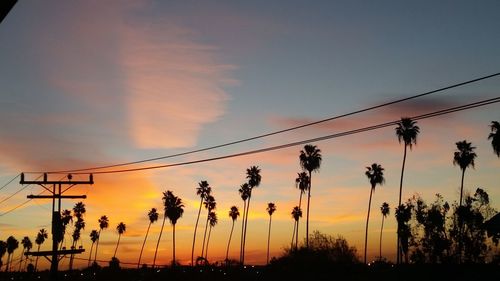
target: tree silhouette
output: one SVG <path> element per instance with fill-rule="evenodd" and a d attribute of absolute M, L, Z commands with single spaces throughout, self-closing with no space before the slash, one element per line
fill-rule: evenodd
<path fill-rule="evenodd" d="M 6 270 L 4 271 L 8 272 L 10 269 L 11 261 L 12 263 L 11 258 L 13 253 L 19 246 L 19 241 L 12 236 L 9 236 L 6 242 L 7 242 L 7 251 L 8 255 L 7 259 Z"/>
<path fill-rule="evenodd" d="M 211 195 L 211 188 L 208 182 L 206 181 L 201 181 L 198 185 L 196 193 L 200 198 L 200 203 L 196 222 L 194 230 L 193 241 L 192 245 L 191 260 L 191 265 L 194 266 L 194 253 L 195 245 L 197 230 L 198 225 L 202 207 L 203 203 L 207 196 Z"/>
<path fill-rule="evenodd" d="M 113 257 L 114 259 L 116 256 L 117 251 L 120 241 L 121 235 L 125 233 L 126 229 L 126 225 L 122 222 L 121 222 L 117 225 L 116 229 L 119 235 Z"/>
<path fill-rule="evenodd" d="M 210 212 L 209 215 L 209 229 L 207 241 L 206 245 L 205 256 L 204 258 L 207 262 L 208 260 L 208 256 L 209 240 L 210 242 L 212 228 L 218 223 L 218 219 L 216 213 L 214 212 Z"/>
<path fill-rule="evenodd" d="M 158 220 L 159 215 L 156 208 L 151 208 L 147 215 L 148 215 L 149 222 L 145 237 L 141 249 L 138 261 L 137 268 L 141 267 L 140 266 L 140 263 L 144 247 L 147 240 L 147 239 L 151 225 Z"/>
<path fill-rule="evenodd" d="M 80 238 L 81 234 L 81 230 L 85 228 L 85 223 L 83 217 L 86 211 L 85 205 L 81 202 L 77 202 L 73 208 L 73 215 L 76 219 L 72 235 L 73 240 L 72 244 L 71 249 L 75 249 L 76 247 L 77 242 Z M 71 254 L 70 258 L 69 269 L 70 270 L 72 270 L 74 258 L 74 254 Z"/>
<path fill-rule="evenodd" d="M 488 140 L 491 139 L 491 144 L 494 152 L 499 158 L 500 156 L 500 123 L 497 121 L 491 121 L 491 126 L 490 124 L 491 132 L 488 137 Z"/>
<path fill-rule="evenodd" d="M 166 215 L 169 219 L 173 227 L 173 255 L 172 266 L 176 266 L 175 243 L 175 227 L 178 219 L 182 217 L 184 210 L 184 206 L 181 199 L 173 194 L 171 191 L 167 191 L 164 198 L 165 198 L 165 213 Z"/>
<path fill-rule="evenodd" d="M 411 219 L 413 206 L 409 200 L 406 204 L 402 204 L 397 207 L 395 213 L 398 228 L 397 231 L 400 242 L 401 242 L 398 249 L 398 256 L 404 255 L 406 264 L 408 262 L 408 258 L 409 242 L 411 238 L 411 229 L 409 223 Z"/>
<path fill-rule="evenodd" d="M 420 128 L 416 125 L 416 121 L 414 121 L 410 118 L 403 117 L 397 124 L 397 127 L 395 128 L 396 134 L 398 138 L 399 143 L 404 142 L 404 153 L 400 181 L 400 188 L 399 195 L 398 206 L 401 205 L 402 190 L 405 165 L 406 158 L 407 152 L 407 147 L 410 147 L 410 151 L 413 144 L 417 145 L 417 137 L 420 132 Z M 399 249 L 400 247 L 400 237 L 398 234 L 397 243 L 397 262 L 399 265 L 400 259 L 400 253 Z"/>
<path fill-rule="evenodd" d="M 98 221 L 99 225 L 99 230 L 98 237 L 95 250 L 94 263 L 95 264 L 96 264 L 98 251 L 99 241 L 100 243 L 101 234 L 102 230 L 103 230 L 109 227 L 109 220 L 107 216 L 104 215 L 100 217 Z"/>
<path fill-rule="evenodd" d="M 382 238 L 384 223 L 384 219 L 389 215 L 390 211 L 389 204 L 386 202 L 384 202 L 380 208 L 382 216 L 381 230 L 380 235 L 380 241 L 379 246 L 380 244 L 379 253 L 380 260 L 382 260 Z"/>
<path fill-rule="evenodd" d="M 7 251 L 7 243 L 5 241 L 1 240 L 0 241 L 0 270 L 3 265 L 3 257 Z"/>
<path fill-rule="evenodd" d="M 295 206 L 292 211 L 291 213 L 292 217 L 294 219 L 296 226 L 299 219 L 301 216 L 302 218 L 302 211 L 300 207 L 296 206 Z M 298 248 L 298 235 L 295 235 L 295 250 L 299 249 Z M 293 235 L 292 237 L 292 249 L 293 247 Z M 294 231 L 297 231 L 297 229 L 294 229 Z"/>
<path fill-rule="evenodd" d="M 38 246 L 37 250 L 39 253 L 41 245 L 43 244 L 48 237 L 48 234 L 46 230 L 42 228 L 42 229 L 39 230 L 36 237 L 35 242 Z M 36 272 L 37 268 L 37 265 L 39 256 L 38 255 L 35 259 L 35 264 L 34 269 Z"/>
<path fill-rule="evenodd" d="M 268 202 L 268 206 L 266 209 L 269 215 L 269 227 L 268 234 L 267 253 L 267 257 L 266 264 L 269 264 L 269 258 L 270 244 L 271 228 L 272 216 L 273 214 L 276 210 L 276 206 L 274 203 L 270 202 L 269 204 Z"/>
<path fill-rule="evenodd" d="M 453 162 L 454 165 L 459 165 L 462 172 L 461 180 L 461 184 L 460 199 L 459 204 L 462 205 L 463 189 L 464 181 L 464 177 L 466 169 L 470 166 L 474 167 L 475 164 L 474 161 L 477 156 L 474 151 L 475 147 L 473 147 L 471 143 L 464 140 L 462 141 L 456 142 L 457 149 L 454 153 L 454 157 Z"/>
<path fill-rule="evenodd" d="M 90 236 L 91 242 L 92 242 L 89 254 L 88 262 L 88 266 L 90 266 L 92 254 L 93 247 L 96 242 L 99 238 L 99 232 L 96 230 L 92 230 L 89 236 Z"/>
<path fill-rule="evenodd" d="M 365 239 L 364 258 L 364 262 L 366 265 L 367 253 L 367 249 L 368 229 L 369 221 L 371 204 L 372 196 L 372 194 L 375 190 L 376 185 L 382 185 L 385 181 L 383 173 L 384 169 L 382 166 L 376 163 L 372 163 L 371 167 L 366 167 L 367 171 L 366 170 L 365 174 L 369 180 L 371 186 L 369 200 L 368 208 L 366 225 L 365 232 Z"/>
<path fill-rule="evenodd" d="M 296 185 L 296 186 L 300 191 L 299 199 L 299 203 L 298 205 L 301 209 L 301 205 L 302 195 L 308 190 L 309 186 L 309 177 L 307 173 L 305 172 L 300 172 L 302 173 L 298 173 L 298 176 L 295 181 Z M 294 229 L 292 237 L 292 242 L 294 239 L 294 237 L 296 233 L 298 237 L 299 224 L 299 220 L 294 223 Z"/>
<path fill-rule="evenodd" d="M 21 241 L 21 245 L 23 246 L 23 250 L 22 250 L 20 259 L 19 263 L 19 267 L 18 271 L 21 271 L 22 267 L 23 257 L 25 253 L 29 251 L 32 247 L 33 245 L 29 237 L 27 236 L 25 236 Z"/>
<path fill-rule="evenodd" d="M 206 244 L 205 245 L 207 235 L 208 227 L 209 229 L 210 215 L 214 209 L 215 210 L 217 204 L 214 197 L 211 195 L 209 195 L 205 200 L 204 205 L 208 212 L 206 222 L 204 234 L 202 246 L 202 251 L 200 256 L 203 258 L 204 256 Z"/>
<path fill-rule="evenodd" d="M 248 195 L 248 199 L 245 217 L 244 218 L 245 223 L 243 239 L 243 248 L 242 252 L 241 263 L 244 264 L 245 257 L 246 239 L 248 221 L 248 217 L 253 188 L 255 188 L 259 186 L 262 178 L 260 174 L 261 171 L 258 166 L 252 166 L 246 170 L 246 178 L 248 181 L 249 190 Z"/>
<path fill-rule="evenodd" d="M 245 221 L 247 205 L 247 201 L 249 197 L 250 189 L 248 183 L 245 183 L 240 186 L 239 192 L 242 199 L 244 203 L 243 215 L 242 220 L 242 226 L 240 242 L 240 260 L 239 258 L 240 263 L 242 263 L 243 249 L 243 240 L 245 228 Z"/>
<path fill-rule="evenodd" d="M 235 222 L 240 215 L 238 208 L 239 207 L 233 206 L 231 208 L 230 207 L 229 216 L 232 220 L 232 225 L 229 238 L 228 240 L 228 244 L 226 254 L 226 258 L 225 260 L 228 264 L 229 262 L 228 255 L 229 253 L 230 245 L 233 232 L 234 228 Z"/>
<path fill-rule="evenodd" d="M 66 232 L 67 225 L 68 225 L 73 222 L 73 217 L 71 211 L 71 210 L 66 209 L 61 212 L 61 223 L 62 229 L 61 227 L 62 232 L 60 237 L 61 239 L 62 240 L 58 241 L 60 244 L 60 249 L 63 249 L 64 239 Z"/>
<path fill-rule="evenodd" d="M 318 172 L 320 167 L 322 159 L 321 150 L 314 145 L 306 144 L 303 150 L 301 150 L 299 156 L 300 164 L 303 170 L 308 171 L 309 175 L 309 182 L 308 195 L 306 217 L 306 248 L 309 248 L 309 232 L 310 202 L 312 182 L 312 171 Z M 298 220 L 297 225 L 298 227 Z"/>

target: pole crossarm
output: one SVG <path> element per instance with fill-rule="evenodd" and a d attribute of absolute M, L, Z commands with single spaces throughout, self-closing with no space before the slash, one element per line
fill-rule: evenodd
<path fill-rule="evenodd" d="M 79 254 L 85 252 L 85 250 L 83 249 L 69 249 L 67 250 L 60 250 L 56 251 L 56 254 L 59 255 Z M 39 251 L 37 252 L 27 252 L 23 255 L 28 256 L 51 256 L 55 253 L 52 251 Z"/>
<path fill-rule="evenodd" d="M 27 198 L 30 199 L 51 199 L 55 198 L 68 199 L 85 199 L 88 197 L 85 195 L 62 195 L 56 194 L 54 195 L 28 195 Z"/>

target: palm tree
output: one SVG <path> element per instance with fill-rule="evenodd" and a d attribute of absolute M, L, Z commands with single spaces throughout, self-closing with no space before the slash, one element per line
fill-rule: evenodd
<path fill-rule="evenodd" d="M 232 221 L 232 225 L 230 235 L 228 240 L 228 244 L 226 254 L 226 262 L 229 263 L 228 255 L 229 253 L 230 245 L 233 232 L 234 228 L 235 222 L 240 215 L 238 208 L 239 207 L 233 206 L 230 209 L 229 213 L 229 217 L 231 217 Z"/>
<path fill-rule="evenodd" d="M 116 247 L 114 253 L 113 258 L 117 257 L 116 256 L 117 251 L 120 241 L 121 236 L 126 230 L 126 225 L 122 222 L 121 222 L 117 225 L 116 229 L 119 235 Z"/>
<path fill-rule="evenodd" d="M 239 192 L 242 199 L 244 203 L 243 215 L 242 222 L 242 227 L 240 243 L 240 263 L 242 263 L 243 247 L 243 241 L 245 226 L 245 218 L 247 206 L 247 199 L 249 198 L 250 188 L 248 184 L 249 183 L 245 183 L 240 186 Z"/>
<path fill-rule="evenodd" d="M 64 248 L 63 247 L 64 241 L 64 235 L 65 237 L 67 225 L 68 225 L 73 222 L 73 217 L 71 211 L 71 210 L 66 209 L 61 212 L 61 218 L 62 232 L 61 241 L 57 241 L 60 243 L 60 249 Z"/>
<path fill-rule="evenodd" d="M 74 226 L 74 230 L 72 236 L 73 240 L 72 244 L 71 249 L 75 249 L 76 247 L 77 242 L 80 238 L 81 232 L 81 230 L 85 228 L 85 223 L 83 217 L 86 211 L 85 205 L 81 202 L 77 202 L 73 208 L 73 215 L 76 219 Z M 72 270 L 74 258 L 74 254 L 71 254 L 70 258 L 69 269 L 70 270 Z"/>
<path fill-rule="evenodd" d="M 208 196 L 211 194 L 211 188 L 207 181 L 202 181 L 198 184 L 199 186 L 196 193 L 199 197 L 200 195 L 200 202 L 199 209 L 195 226 L 193 240 L 192 246 L 191 261 L 191 265 L 194 266 L 194 251 L 196 238 L 197 230 L 198 225 L 202 207 L 203 203 L 203 202 L 206 198 Z"/>
<path fill-rule="evenodd" d="M 270 241 L 271 229 L 272 215 L 276 210 L 276 206 L 274 203 L 270 202 L 269 204 L 268 202 L 268 206 L 266 209 L 270 217 L 269 220 L 268 240 L 267 247 L 267 260 L 266 264 L 269 264 L 269 259 Z"/>
<path fill-rule="evenodd" d="M 318 172 L 320 167 L 322 159 L 321 150 L 314 145 L 308 145 L 310 144 L 304 146 L 304 150 L 300 150 L 300 157 L 299 155 L 300 164 L 303 170 L 308 171 L 309 175 L 309 182 L 308 195 L 306 217 L 306 248 L 310 247 L 309 246 L 309 231 L 310 203 L 312 180 L 312 171 Z M 298 226 L 298 220 L 297 223 Z"/>
<path fill-rule="evenodd" d="M 214 212 L 210 212 L 209 215 L 209 225 L 210 227 L 208 236 L 207 241 L 205 255 L 205 260 L 208 261 L 208 253 L 209 243 L 211 235 L 212 228 L 218 223 L 218 219 L 216 213 Z"/>
<path fill-rule="evenodd" d="M 462 171 L 461 183 L 460 200 L 460 206 L 462 206 L 462 199 L 464 179 L 465 170 L 470 166 L 474 167 L 475 164 L 474 161 L 477 156 L 474 150 L 477 147 L 473 147 L 471 143 L 470 143 L 465 140 L 456 142 L 457 149 L 454 153 L 454 157 L 453 164 L 455 165 L 459 165 Z"/>
<path fill-rule="evenodd" d="M 367 251 L 367 247 L 368 229 L 370 213 L 372 194 L 375 190 L 376 185 L 382 185 L 385 181 L 383 173 L 384 169 L 382 166 L 376 163 L 372 163 L 371 167 L 366 167 L 367 171 L 365 173 L 369 180 L 371 185 L 369 201 L 368 209 L 366 226 L 365 235 L 365 239 L 364 260 L 365 265 L 366 263 Z"/>
<path fill-rule="evenodd" d="M 6 270 L 4 271 L 8 272 L 10 268 L 11 258 L 14 251 L 19 247 L 19 243 L 17 239 L 16 240 L 13 236 L 9 236 L 6 242 L 7 242 L 7 249 L 8 257 L 7 259 Z"/>
<path fill-rule="evenodd" d="M 294 218 L 296 225 L 299 220 L 300 217 L 302 217 L 302 211 L 300 207 L 296 206 L 295 206 L 292 211 L 291 214 L 293 218 L 293 220 Z M 295 250 L 299 249 L 298 248 L 298 235 L 295 235 Z M 292 248 L 293 246 L 293 236 L 292 238 Z"/>
<path fill-rule="evenodd" d="M 395 128 L 396 134 L 398 138 L 399 143 L 404 142 L 404 153 L 401 173 L 400 182 L 400 188 L 399 195 L 398 206 L 401 205 L 402 192 L 403 180 L 407 150 L 409 146 L 411 151 L 413 144 L 417 144 L 417 137 L 421 129 L 416 125 L 416 121 L 414 121 L 410 118 L 404 117 L 397 123 L 397 127 Z M 400 245 L 400 238 L 398 234 L 397 243 L 397 262 L 399 265 L 400 259 L 400 253 L 399 249 Z"/>
<path fill-rule="evenodd" d="M 46 230 L 42 228 L 42 229 L 39 230 L 36 237 L 35 242 L 38 246 L 37 251 L 39 252 L 41 246 L 48 237 L 48 234 Z M 37 270 L 37 265 L 39 256 L 36 256 L 34 269 Z"/>
<path fill-rule="evenodd" d="M 385 217 L 386 217 L 389 215 L 390 211 L 389 204 L 386 202 L 384 202 L 381 207 L 380 209 L 382 214 L 382 220 L 380 238 L 380 245 L 379 252 L 380 260 L 382 260 L 382 237 L 384 222 Z"/>
<path fill-rule="evenodd" d="M 175 244 L 175 227 L 178 219 L 182 217 L 184 210 L 184 206 L 181 199 L 173 194 L 170 190 L 166 192 L 165 207 L 165 213 L 166 215 L 169 219 L 173 227 L 173 255 L 172 266 L 176 266 Z"/>
<path fill-rule="evenodd" d="M 98 221 L 99 225 L 99 230 L 98 237 L 95 250 L 94 263 L 96 263 L 97 259 L 98 248 L 101 236 L 101 231 L 109 227 L 109 220 L 107 216 L 104 215 L 100 217 Z"/>
<path fill-rule="evenodd" d="M 0 241 L 0 270 L 3 265 L 3 260 L 2 262 L 3 257 L 7 251 L 7 243 L 5 241 L 1 240 Z"/>
<path fill-rule="evenodd" d="M 141 267 L 140 266 L 140 263 L 144 247 L 148 236 L 151 225 L 158 220 L 159 215 L 157 212 L 156 208 L 152 208 L 148 213 L 149 222 L 147 230 L 144 241 L 142 245 L 138 261 L 137 268 Z"/>
<path fill-rule="evenodd" d="M 210 215 L 212 212 L 212 211 L 216 209 L 216 206 L 217 204 L 214 197 L 212 195 L 208 195 L 205 200 L 204 205 L 208 212 L 206 222 L 204 234 L 202 246 L 202 251 L 201 256 L 203 259 L 204 255 L 206 238 L 210 220 Z"/>
<path fill-rule="evenodd" d="M 251 166 L 251 167 L 246 170 L 246 171 L 249 189 L 248 196 L 248 200 L 245 218 L 244 217 L 245 223 L 243 239 L 243 245 L 242 258 L 241 263 L 244 264 L 245 255 L 246 239 L 247 230 L 248 218 L 249 211 L 252 192 L 253 188 L 257 187 L 260 185 L 261 181 L 261 177 L 260 173 L 261 171 L 258 166 Z"/>
<path fill-rule="evenodd" d="M 25 236 L 21 241 L 21 245 L 23 246 L 23 250 L 22 250 L 20 259 L 19 263 L 19 267 L 18 271 L 21 271 L 22 267 L 22 263 L 24 254 L 29 251 L 32 247 L 33 245 L 29 237 L 27 236 Z"/>
<path fill-rule="evenodd" d="M 92 242 L 89 255 L 88 262 L 88 266 L 90 266 L 90 265 L 92 254 L 93 247 L 96 242 L 99 238 L 99 232 L 96 230 L 92 230 L 89 236 Z"/>
<path fill-rule="evenodd" d="M 500 156 L 500 123 L 497 121 L 491 121 L 491 126 L 490 124 L 491 132 L 488 137 L 488 140 L 491 139 L 491 144 L 494 152 L 499 158 Z"/>
<path fill-rule="evenodd" d="M 305 172 L 300 172 L 295 180 L 296 186 L 300 191 L 299 200 L 299 208 L 301 208 L 301 205 L 302 195 L 308 190 L 309 186 L 309 177 L 307 173 Z M 298 236 L 299 221 L 294 222 L 294 228 L 293 235 L 294 237 L 296 232 Z M 293 236 L 292 238 L 292 242 L 294 240 Z"/>

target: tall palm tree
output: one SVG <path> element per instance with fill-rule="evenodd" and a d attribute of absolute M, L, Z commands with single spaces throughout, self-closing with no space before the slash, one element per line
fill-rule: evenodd
<path fill-rule="evenodd" d="M 269 264 L 269 258 L 270 244 L 271 228 L 272 216 L 273 214 L 276 210 L 276 206 L 274 203 L 270 202 L 269 201 L 268 206 L 266 209 L 269 215 L 269 225 L 268 234 L 267 253 L 267 260 L 266 264 Z"/>
<path fill-rule="evenodd" d="M 6 242 L 7 242 L 7 250 L 8 256 L 7 260 L 6 269 L 5 271 L 7 272 L 10 270 L 11 258 L 13 253 L 19 246 L 19 241 L 12 236 L 9 236 Z"/>
<path fill-rule="evenodd" d="M 88 262 L 88 266 L 90 266 L 92 254 L 92 252 L 94 245 L 99 238 L 99 232 L 96 230 L 92 230 L 89 236 L 90 236 L 91 242 L 92 242 L 89 254 Z"/>
<path fill-rule="evenodd" d="M 398 206 L 401 205 L 402 191 L 404 173 L 406 157 L 407 153 L 407 148 L 409 147 L 411 151 L 413 144 L 417 144 L 417 137 L 420 132 L 420 128 L 416 124 L 418 123 L 410 118 L 404 117 L 397 123 L 397 127 L 395 128 L 396 134 L 398 138 L 399 143 L 404 142 L 404 153 L 400 181 L 400 186 L 399 195 Z M 397 244 L 397 262 L 399 265 L 400 259 L 400 250 L 399 252 L 400 244 L 400 238 L 398 233 Z"/>
<path fill-rule="evenodd" d="M 384 223 L 384 219 L 389 215 L 390 211 L 389 204 L 386 202 L 384 202 L 381 207 L 380 209 L 382 214 L 382 220 L 380 236 L 380 241 L 379 246 L 380 244 L 379 253 L 380 260 L 382 260 L 382 236 Z"/>
<path fill-rule="evenodd" d="M 117 251 L 120 241 L 121 235 L 125 233 L 126 229 L 126 225 L 122 222 L 121 222 L 117 225 L 116 229 L 119 235 L 116 247 L 114 253 L 113 258 L 117 257 L 116 256 Z"/>
<path fill-rule="evenodd" d="M 365 241 L 364 258 L 364 262 L 366 265 L 367 253 L 367 247 L 368 229 L 371 205 L 372 195 L 375 190 L 376 185 L 382 185 L 385 181 L 383 173 L 384 169 L 382 166 L 376 163 L 372 163 L 371 167 L 366 167 L 367 171 L 365 173 L 370 182 L 371 186 L 370 192 L 368 209 L 366 226 L 365 235 Z"/>
<path fill-rule="evenodd" d="M 95 264 L 97 260 L 98 248 L 101 236 L 101 231 L 109 227 L 109 220 L 107 216 L 104 215 L 100 217 L 98 221 L 99 225 L 99 230 L 98 237 L 95 250 L 94 263 Z"/>
<path fill-rule="evenodd" d="M 196 192 L 199 197 L 200 195 L 200 203 L 196 222 L 194 231 L 192 247 L 191 260 L 191 265 L 194 266 L 194 251 L 196 238 L 197 230 L 198 225 L 202 207 L 203 203 L 207 196 L 211 195 L 211 188 L 208 182 L 206 181 L 201 181 L 198 185 L 197 190 Z"/>
<path fill-rule="evenodd" d="M 215 227 L 215 226 L 218 222 L 217 214 L 215 212 L 211 212 L 209 215 L 209 230 L 206 247 L 205 256 L 205 260 L 208 261 L 208 253 L 209 243 L 211 235 L 212 228 Z"/>
<path fill-rule="evenodd" d="M 85 223 L 83 217 L 86 211 L 85 204 L 84 206 L 83 202 L 77 202 L 73 208 L 73 215 L 76 219 L 75 223 L 74 224 L 74 230 L 72 236 L 73 240 L 72 244 L 71 249 L 75 249 L 76 247 L 77 242 L 80 238 L 81 232 L 81 230 L 85 228 Z M 74 258 L 74 254 L 71 254 L 70 258 L 69 269 L 70 270 L 72 270 Z"/>
<path fill-rule="evenodd" d="M 301 205 L 302 195 L 308 190 L 309 186 L 309 177 L 307 173 L 305 172 L 300 172 L 295 180 L 296 186 L 300 191 L 299 199 L 299 203 L 298 207 L 301 208 Z M 294 228 L 293 235 L 294 237 L 296 232 L 298 236 L 299 223 L 299 219 L 294 224 Z M 294 240 L 292 236 L 292 241 Z"/>
<path fill-rule="evenodd" d="M 176 266 L 175 244 L 175 227 L 178 219 L 182 217 L 184 210 L 184 206 L 181 199 L 173 194 L 170 190 L 166 192 L 165 207 L 165 213 L 166 215 L 169 219 L 173 227 L 173 255 L 172 266 Z"/>
<path fill-rule="evenodd" d="M 202 246 L 202 252 L 200 256 L 203 258 L 204 257 L 206 237 L 207 237 L 207 231 L 209 227 L 210 218 L 210 214 L 216 209 L 217 202 L 216 204 L 215 198 L 211 195 L 208 195 L 205 200 L 204 205 L 208 212 L 206 222 L 204 234 Z"/>
<path fill-rule="evenodd" d="M 300 164 L 303 170 L 308 171 L 309 175 L 309 182 L 308 195 L 306 217 L 306 248 L 309 248 L 309 228 L 310 206 L 311 191 L 312 181 L 312 171 L 318 172 L 320 167 L 322 159 L 321 150 L 314 145 L 306 144 L 303 150 L 301 150 L 299 156 Z M 298 220 L 297 223 L 298 226 Z"/>
<path fill-rule="evenodd" d="M 48 232 L 43 228 L 39 230 L 36 237 L 35 242 L 38 246 L 37 250 L 39 253 L 41 245 L 43 244 L 48 237 Z M 37 270 L 37 265 L 39 256 L 36 256 L 34 269 Z"/>
<path fill-rule="evenodd" d="M 461 182 L 460 201 L 460 206 L 462 206 L 462 197 L 463 193 L 464 177 L 467 167 L 472 166 L 474 169 L 474 161 L 477 156 L 474 151 L 476 147 L 473 147 L 471 143 L 464 140 L 462 141 L 456 142 L 457 149 L 454 153 L 454 157 L 453 162 L 454 165 L 458 165 L 462 171 Z"/>
<path fill-rule="evenodd" d="M 246 170 L 246 171 L 249 189 L 248 195 L 248 199 L 246 212 L 244 220 L 245 220 L 245 223 L 243 239 L 243 245 L 242 258 L 241 263 L 244 264 L 245 255 L 246 241 L 248 218 L 249 211 L 251 198 L 252 194 L 252 190 L 260 185 L 262 177 L 261 177 L 260 173 L 261 171 L 258 166 L 251 166 L 251 167 Z"/>
<path fill-rule="evenodd" d="M 66 209 L 61 212 L 61 217 L 62 233 L 61 240 L 57 242 L 61 243 L 60 244 L 60 249 L 62 249 L 64 244 L 64 239 L 66 232 L 67 225 L 68 225 L 73 222 L 73 217 L 71 211 L 71 210 Z"/>
<path fill-rule="evenodd" d="M 226 262 L 229 263 L 228 255 L 229 253 L 230 245 L 233 232 L 234 228 L 235 222 L 240 215 L 238 208 L 239 207 L 233 206 L 231 208 L 230 207 L 229 216 L 232 220 L 232 225 L 230 235 L 228 240 L 228 244 L 226 254 Z"/>
<path fill-rule="evenodd" d="M 491 126 L 490 124 L 491 132 L 488 137 L 488 140 L 491 139 L 491 144 L 494 152 L 499 158 L 500 156 L 500 123 L 497 121 L 491 121 Z"/>
<path fill-rule="evenodd" d="M 247 206 L 247 201 L 249 196 L 250 190 L 248 183 L 245 183 L 240 186 L 239 192 L 242 199 L 244 203 L 243 215 L 242 220 L 242 226 L 240 242 L 240 263 L 242 263 L 243 247 L 243 241 L 245 226 L 245 218 Z"/>
<path fill-rule="evenodd" d="M 7 251 L 7 243 L 5 241 L 1 240 L 0 241 L 0 270 L 3 265 L 3 260 L 2 262 L 3 257 Z"/>
<path fill-rule="evenodd" d="M 300 217 L 302 217 L 302 211 L 300 207 L 296 206 L 295 206 L 292 211 L 291 214 L 293 218 L 293 220 L 294 218 L 296 225 Z M 298 235 L 295 235 L 295 250 L 299 249 L 298 248 Z M 292 249 L 293 247 L 293 235 L 292 237 Z M 294 230 L 297 231 L 297 229 Z"/>
<path fill-rule="evenodd" d="M 151 225 L 158 220 L 159 215 L 156 208 L 151 208 L 151 209 L 148 213 L 149 222 L 147 230 L 144 241 L 142 245 L 138 261 L 137 268 L 141 267 L 140 266 L 140 263 L 144 247 L 147 240 L 147 239 Z"/>
<path fill-rule="evenodd" d="M 21 245 L 23 246 L 23 250 L 22 250 L 20 259 L 19 263 L 19 267 L 18 271 L 21 271 L 22 267 L 23 257 L 25 253 L 29 251 L 32 247 L 33 245 L 29 237 L 27 236 L 25 236 L 21 241 Z"/>

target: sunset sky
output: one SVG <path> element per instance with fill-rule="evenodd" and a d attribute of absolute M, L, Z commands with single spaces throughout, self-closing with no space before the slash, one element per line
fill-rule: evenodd
<path fill-rule="evenodd" d="M 19 1 L 0 25 L 0 187 L 22 172 L 76 169 L 140 160 L 203 148 L 291 127 L 440 88 L 500 71 L 499 1 L 493 1 L 217 1 Z M 112 257 L 117 238 L 115 227 L 121 220 L 128 226 L 116 255 L 123 262 L 136 262 L 148 221 L 146 214 L 151 207 L 162 209 L 161 192 L 171 190 L 185 202 L 185 212 L 177 225 L 177 258 L 184 264 L 190 262 L 191 244 L 199 201 L 195 189 L 201 180 L 207 180 L 213 188 L 219 221 L 212 233 L 208 258 L 212 261 L 224 260 L 231 223 L 228 212 L 232 205 L 244 208 L 237 189 L 245 180 L 245 169 L 253 165 L 261 167 L 262 183 L 252 194 L 247 240 L 247 263 L 265 264 L 268 222 L 267 203 L 272 201 L 278 206 L 273 218 L 271 256 L 277 256 L 290 244 L 293 226 L 292 209 L 298 202 L 299 194 L 294 181 L 300 169 L 298 157 L 301 145 L 286 149 L 205 163 L 138 172 L 94 175 L 94 186 L 76 186 L 72 194 L 86 194 L 86 226 L 81 244 L 88 250 L 81 256 L 87 259 L 90 246 L 89 232 L 98 228 L 97 220 L 102 214 L 110 217 L 110 228 L 103 232 L 98 257 L 106 261 Z M 364 231 L 370 186 L 364 172 L 375 161 L 385 168 L 386 183 L 374 193 L 369 232 L 368 259 L 377 257 L 381 220 L 380 207 L 385 200 L 392 209 L 384 228 L 383 255 L 394 261 L 396 244 L 394 208 L 397 203 L 403 150 L 392 127 L 315 143 L 322 150 L 323 160 L 319 173 L 313 174 L 310 229 L 333 235 L 342 235 L 363 254 Z M 488 138 L 490 121 L 500 120 L 500 106 L 493 105 L 419 121 L 421 131 L 416 146 L 408 153 L 403 191 L 404 200 L 417 193 L 432 202 L 436 193 L 441 193 L 449 203 L 459 200 L 461 170 L 452 164 L 455 142 L 466 139 L 477 147 L 476 167 L 466 171 L 465 190 L 473 193 L 478 186 L 490 193 L 493 208 L 500 209 L 500 159 L 494 155 Z M 175 163 L 219 156 L 332 134 L 498 96 L 500 92 L 500 76 L 411 101 L 271 137 L 187 156 L 140 164 L 134 167 Z M 34 200 L 12 212 L 0 216 L 0 241 L 13 234 L 19 240 L 28 235 L 33 242 L 40 227 L 50 230 L 51 206 L 47 200 Z M 172 258 L 172 227 L 167 222 L 160 246 L 159 264 L 168 264 Z M 0 215 L 25 201 L 27 195 L 42 192 L 39 186 L 30 186 L 10 199 L 0 203 Z M 151 264 L 161 221 L 153 225 L 142 261 Z M 239 258 L 240 218 L 235 228 L 230 257 Z M 22 188 L 17 179 L 0 191 L 0 201 Z M 196 254 L 201 251 L 203 225 L 199 230 Z M 62 207 L 71 208 L 78 201 L 66 200 Z M 299 232 L 301 239 L 306 234 L 304 219 Z M 51 240 L 41 246 L 49 251 Z M 42 268 L 49 266 L 45 260 L 40 260 Z M 38 174 L 26 174 L 31 180 Z"/>

